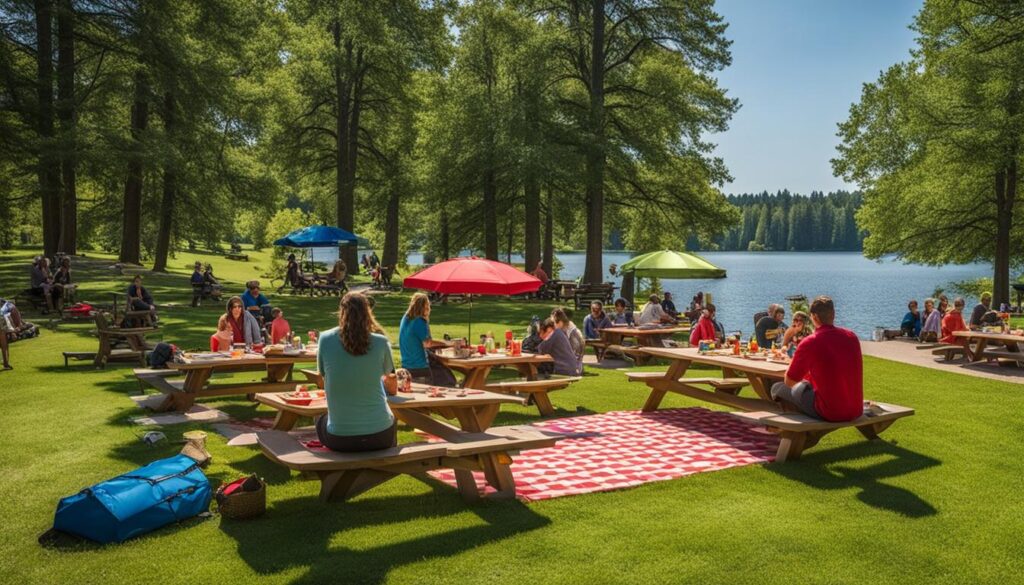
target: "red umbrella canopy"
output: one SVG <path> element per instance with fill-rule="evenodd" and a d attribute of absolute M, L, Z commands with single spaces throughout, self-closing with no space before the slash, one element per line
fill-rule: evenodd
<path fill-rule="evenodd" d="M 536 291 L 542 284 L 540 280 L 505 263 L 474 257 L 459 257 L 435 264 L 404 279 L 403 284 L 405 288 L 423 289 L 445 294 L 515 295 Z"/>

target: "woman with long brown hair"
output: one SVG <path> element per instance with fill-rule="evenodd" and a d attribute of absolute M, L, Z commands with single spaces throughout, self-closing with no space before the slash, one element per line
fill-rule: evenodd
<path fill-rule="evenodd" d="M 318 343 L 318 368 L 323 377 L 328 409 L 327 413 L 316 421 L 317 434 L 321 443 L 329 449 L 347 452 L 369 451 L 389 448 L 396 445 L 396 423 L 387 403 L 386 391 L 381 378 L 394 370 L 390 344 L 373 314 L 366 297 L 359 293 L 347 293 L 340 299 L 338 312 L 339 326 L 322 333 Z"/>

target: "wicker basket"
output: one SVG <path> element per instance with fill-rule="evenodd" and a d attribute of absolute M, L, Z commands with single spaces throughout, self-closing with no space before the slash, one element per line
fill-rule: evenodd
<path fill-rule="evenodd" d="M 261 478 L 255 477 L 259 484 L 259 489 L 255 491 L 246 491 L 238 490 L 229 495 L 223 495 L 223 489 L 227 484 L 222 484 L 218 489 L 215 496 L 218 506 L 219 513 L 224 517 L 238 520 L 254 518 L 263 514 L 266 510 L 266 484 Z"/>

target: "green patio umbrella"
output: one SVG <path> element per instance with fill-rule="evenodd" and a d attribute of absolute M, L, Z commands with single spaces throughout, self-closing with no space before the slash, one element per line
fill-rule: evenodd
<path fill-rule="evenodd" d="M 692 279 L 721 278 L 726 277 L 726 271 L 709 262 L 696 254 L 666 250 L 646 253 L 631 259 L 623 264 L 619 269 L 623 274 L 622 296 L 630 300 L 633 295 L 634 283 L 634 277 L 639 277 L 673 279 Z"/>

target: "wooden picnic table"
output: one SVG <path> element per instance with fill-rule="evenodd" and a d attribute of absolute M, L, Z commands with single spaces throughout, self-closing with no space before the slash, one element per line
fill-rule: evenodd
<path fill-rule="evenodd" d="M 687 333 L 691 330 L 689 326 L 675 325 L 668 326 L 650 327 L 631 326 L 617 326 L 598 330 L 602 342 L 608 345 L 621 345 L 624 338 L 635 338 L 639 347 L 662 347 L 661 338 L 679 333 Z M 637 365 L 644 365 L 650 360 L 650 356 L 641 352 L 632 354 Z"/>
<path fill-rule="evenodd" d="M 256 353 L 246 354 L 236 359 L 227 354 L 222 357 L 202 359 L 187 359 L 185 363 L 168 362 L 166 367 L 186 373 L 183 381 L 162 379 L 162 382 L 154 380 L 150 384 L 167 395 L 166 399 L 157 410 L 175 410 L 184 412 L 191 408 L 197 398 L 258 393 L 291 390 L 296 383 L 290 381 L 294 364 L 315 361 L 316 351 L 304 351 L 296 355 L 275 354 L 270 356 Z M 266 377 L 261 381 L 219 384 L 208 384 L 213 372 L 265 371 Z"/>
<path fill-rule="evenodd" d="M 1020 344 L 1024 344 L 1024 336 L 1005 333 L 988 333 L 981 331 L 955 331 L 953 337 L 964 339 L 967 345 L 969 359 L 973 362 L 978 362 L 990 358 L 1007 358 L 1017 362 L 1024 360 L 1024 355 L 1021 351 Z M 1001 346 L 1002 349 L 987 350 L 989 345 Z M 972 349 L 971 341 L 975 342 Z"/>
<path fill-rule="evenodd" d="M 459 430 L 467 432 L 481 432 L 490 427 L 502 403 L 523 404 L 523 399 L 508 395 L 480 390 L 472 390 L 464 395 L 464 389 L 441 387 L 446 395 L 433 398 L 426 393 L 430 385 L 413 383 L 411 393 L 400 392 L 397 396 L 388 396 L 389 407 L 398 419 L 408 425 L 446 439 Z M 256 395 L 256 400 L 278 411 L 273 430 L 292 430 L 300 417 L 314 418 L 327 413 L 326 399 L 318 399 L 305 406 L 289 404 L 284 400 L 285 393 L 261 393 Z M 434 412 L 445 418 L 458 421 L 461 428 L 454 427 L 431 417 Z"/>
<path fill-rule="evenodd" d="M 666 393 L 672 392 L 698 399 L 747 411 L 762 411 L 783 412 L 782 406 L 770 397 L 771 384 L 784 378 L 789 363 L 713 353 L 701 354 L 697 348 L 666 348 L 646 347 L 641 351 L 652 356 L 668 360 L 671 367 L 662 375 L 651 375 L 643 379 L 651 389 L 651 393 L 643 407 L 644 413 L 657 410 Z M 706 390 L 698 387 L 683 377 L 691 363 L 696 363 L 721 367 L 723 378 L 734 381 L 730 388 Z M 758 398 L 738 396 L 739 388 L 749 384 Z"/>
<path fill-rule="evenodd" d="M 507 366 L 516 368 L 527 380 L 537 380 L 537 368 L 539 364 L 553 362 L 553 358 L 547 355 L 524 353 L 518 356 L 507 355 L 501 352 L 497 353 L 460 358 L 444 355 L 441 351 L 434 353 L 440 363 L 449 368 L 464 374 L 465 378 L 462 387 L 476 389 L 485 389 L 487 378 L 491 371 L 495 367 Z"/>

